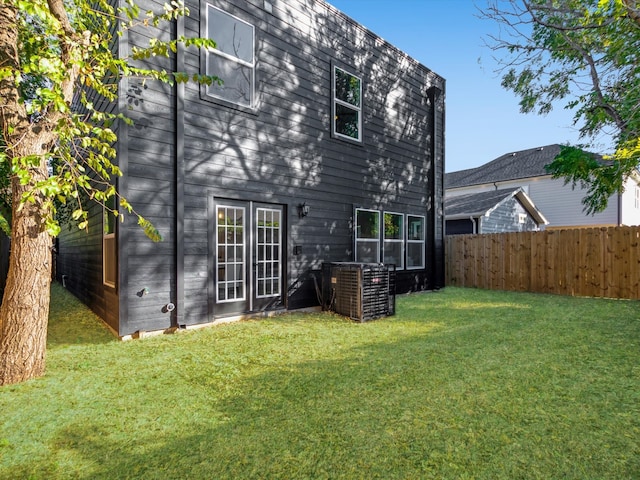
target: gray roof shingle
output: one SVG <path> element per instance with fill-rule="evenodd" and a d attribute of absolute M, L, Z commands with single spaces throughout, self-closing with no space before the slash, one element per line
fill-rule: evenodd
<path fill-rule="evenodd" d="M 538 209 L 521 187 L 493 190 L 488 191 L 455 196 L 445 198 L 444 207 L 446 220 L 472 217 L 476 218 L 484 215 L 509 198 L 515 197 L 534 220 L 539 224 L 548 224 L 548 222 L 542 213 Z"/>
<path fill-rule="evenodd" d="M 517 191 L 521 189 L 519 188 L 497 190 L 493 190 L 485 192 L 461 195 L 445 199 L 445 216 L 457 216 L 464 215 L 477 217 L 484 214 L 506 198 L 512 196 Z"/>
<path fill-rule="evenodd" d="M 450 188 L 482 184 L 540 176 L 548 175 L 545 166 L 551 163 L 560 152 L 561 145 L 554 144 L 505 154 L 479 167 L 445 174 L 445 188 Z"/>

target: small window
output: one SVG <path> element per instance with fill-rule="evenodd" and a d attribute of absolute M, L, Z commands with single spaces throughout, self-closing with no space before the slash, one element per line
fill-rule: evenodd
<path fill-rule="evenodd" d="M 362 82 L 360 78 L 337 67 L 333 68 L 333 113 L 332 134 L 337 137 L 353 140 L 360 142 L 362 141 Z"/>
<path fill-rule="evenodd" d="M 215 41 L 218 48 L 212 50 L 208 50 L 206 54 L 206 74 L 219 77 L 223 82 L 222 86 L 214 83 L 206 88 L 207 95 L 231 102 L 246 107 L 252 107 L 254 102 L 255 67 L 254 48 L 254 26 L 211 5 L 207 5 L 206 23 L 207 21 L 206 33 L 207 37 Z"/>
<path fill-rule="evenodd" d="M 379 263 L 380 259 L 380 233 L 379 222 L 380 218 L 379 211 L 374 210 L 356 209 L 356 238 L 355 261 L 366 263 Z"/>
<path fill-rule="evenodd" d="M 103 207 L 103 283 L 108 286 L 115 288 L 117 277 L 117 255 L 116 236 L 115 232 L 116 226 L 116 217 L 113 212 L 115 205 L 116 197 L 113 196 L 108 199 Z"/>
<path fill-rule="evenodd" d="M 519 213 L 519 218 L 518 216 L 519 224 L 525 224 L 527 219 L 527 217 L 526 213 Z"/>
<path fill-rule="evenodd" d="M 636 186 L 635 191 L 635 207 L 636 209 L 640 209 L 640 187 Z"/>
<path fill-rule="evenodd" d="M 425 218 L 422 216 L 407 215 L 407 269 L 414 269 L 425 268 Z"/>
<path fill-rule="evenodd" d="M 402 214 L 386 212 L 384 214 L 384 233 L 383 256 L 383 263 L 388 264 L 395 264 L 397 269 L 404 269 L 404 217 Z"/>

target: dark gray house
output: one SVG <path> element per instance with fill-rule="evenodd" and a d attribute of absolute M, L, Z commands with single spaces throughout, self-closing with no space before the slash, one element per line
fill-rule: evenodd
<path fill-rule="evenodd" d="M 160 232 L 165 240 L 152 244 L 130 216 L 117 225 L 97 207 L 90 219 L 89 233 L 64 228 L 58 247 L 57 275 L 73 293 L 95 310 L 119 336 L 212 322 L 267 311 L 318 306 L 323 262 L 375 262 L 395 264 L 397 292 L 431 289 L 444 285 L 444 79 L 321 0 L 186 0 L 191 16 L 177 19 L 170 30 L 152 32 L 163 40 L 183 35 L 211 37 L 217 42 L 217 50 L 180 49 L 170 60 L 154 60 L 160 68 L 215 74 L 224 80 L 223 86 L 168 85 L 121 80 L 117 109 L 129 115 L 136 124 L 119 126 L 118 161 L 126 175 L 118 179 L 118 189 Z M 120 39 L 119 50 L 123 55 L 147 41 L 149 33 L 132 29 Z M 144 2 L 143 9 L 162 10 L 162 3 Z"/>
<path fill-rule="evenodd" d="M 461 195 L 445 198 L 445 230 L 447 235 L 460 234 L 478 234 L 529 231 L 537 231 L 544 227 L 548 222 L 522 188 L 512 188 Z"/>

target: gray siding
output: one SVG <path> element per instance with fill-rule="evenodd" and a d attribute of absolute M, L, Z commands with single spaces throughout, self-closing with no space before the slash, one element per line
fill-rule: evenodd
<path fill-rule="evenodd" d="M 119 326 L 119 312 L 118 289 L 103 284 L 102 241 L 102 206 L 95 203 L 85 198 L 82 202 L 89 212 L 89 224 L 87 230 L 79 230 L 75 222 L 69 221 L 61 226 L 62 230 L 56 243 L 55 262 L 55 277 L 57 281 L 63 282 L 63 275 L 66 288 L 86 304 L 106 322 L 117 333 Z M 87 93 L 88 100 L 92 102 L 97 110 L 113 113 L 118 113 L 118 102 L 110 102 L 90 89 Z M 118 136 L 122 133 L 122 127 L 117 123 L 111 127 Z M 114 51 L 118 50 L 121 40 L 114 35 L 113 47 Z M 69 218 L 71 211 L 77 207 L 70 201 L 66 209 Z M 82 109 L 77 98 L 74 107 L 78 110 Z M 118 152 L 122 152 L 122 145 L 117 143 L 116 148 Z M 108 2 L 115 6 L 119 0 L 112 0 Z"/>
<path fill-rule="evenodd" d="M 102 243 L 102 207 L 96 204 L 89 203 L 89 226 L 87 230 L 81 230 L 74 224 L 63 225 L 58 244 L 56 267 L 56 277 L 59 282 L 63 282 L 67 289 L 87 305 L 107 323 L 114 331 L 118 332 L 118 304 L 116 290 L 103 284 Z"/>
<path fill-rule="evenodd" d="M 523 206 L 515 197 L 511 197 L 497 206 L 496 208 L 491 211 L 488 217 L 481 217 L 480 228 L 480 233 L 486 234 L 491 233 L 516 232 L 519 231 L 532 231 L 538 229 L 538 225 Z M 519 220 L 520 213 L 526 215 L 525 222 L 520 224 Z"/>
<path fill-rule="evenodd" d="M 189 83 L 184 89 L 184 164 L 182 222 L 184 237 L 184 324 L 208 322 L 217 314 L 211 302 L 212 289 L 210 232 L 212 225 L 211 199 L 234 199 L 283 205 L 287 216 L 287 308 L 317 304 L 311 271 L 319 269 L 323 261 L 353 261 L 352 214 L 356 206 L 427 216 L 432 234 L 428 255 L 429 270 L 399 274 L 401 288 L 430 288 L 436 284 L 437 255 L 442 255 L 442 196 L 443 144 L 444 106 L 442 97 L 437 97 L 438 108 L 435 112 L 427 92 L 432 86 L 444 90 L 443 80 L 322 2 L 304 0 L 275 3 L 273 15 L 263 10 L 263 1 L 210 2 L 256 27 L 256 110 L 237 109 L 203 97 L 200 86 Z M 149 84 L 145 90 L 138 88 L 136 102 L 129 102 L 138 121 L 129 131 L 128 197 L 161 231 L 166 241 L 161 245 L 151 245 L 128 224 L 128 292 L 122 292 L 122 300 L 128 303 L 129 316 L 120 334 L 170 327 L 172 319 L 161 307 L 175 299 L 176 286 L 175 235 L 176 222 L 175 159 L 175 89 Z M 330 137 L 332 62 L 362 77 L 364 84 L 364 142 L 360 146 Z M 183 21 L 187 36 L 200 36 L 200 5 L 190 3 L 191 16 Z M 202 61 L 199 50 L 183 52 L 186 71 L 199 71 Z M 304 202 L 311 206 L 310 216 L 299 219 L 295 205 Z M 135 292 L 151 284 L 150 294 L 139 298 Z M 301 255 L 292 255 L 293 246 L 301 246 Z"/>
<path fill-rule="evenodd" d="M 353 261 L 353 214 L 356 207 L 426 216 L 426 269 L 397 272 L 400 292 L 443 286 L 444 258 L 442 201 L 444 166 L 444 80 L 322 1 L 292 0 L 273 2 L 273 14 L 265 12 L 263 0 L 211 0 L 212 4 L 256 26 L 256 102 L 254 110 L 234 108 L 204 97 L 198 84 L 175 87 L 149 82 L 124 81 L 121 86 L 120 108 L 134 119 L 136 125 L 120 127 L 120 161 L 126 173 L 118 185 L 137 210 L 158 228 L 165 240 L 155 245 L 143 235 L 132 216 L 119 225 L 119 335 L 210 321 L 219 314 L 212 299 L 215 288 L 213 284 L 213 205 L 220 200 L 241 200 L 282 206 L 285 217 L 285 297 L 280 309 L 318 305 L 313 279 L 324 261 Z M 363 78 L 363 144 L 356 144 L 331 137 L 331 71 L 334 64 Z M 206 2 L 187 1 L 191 16 L 176 22 L 170 30 L 147 33 L 132 31 L 123 40 L 127 49 L 144 43 L 151 34 L 167 40 L 183 30 L 186 36 L 201 36 L 200 13 Z M 168 59 L 154 60 L 159 68 L 201 72 L 201 52 L 192 48 Z M 309 216 L 298 218 L 296 205 L 304 202 L 312 208 Z M 143 0 L 141 10 L 162 10 L 162 3 Z M 175 302 L 177 311 L 166 312 L 165 305 Z"/>
<path fill-rule="evenodd" d="M 176 88 L 159 82 L 127 79 L 120 93 L 128 116 L 134 121 L 134 125 L 125 127 L 127 147 L 121 158 L 126 162 L 126 173 L 120 189 L 141 216 L 152 222 L 164 239 L 156 244 L 150 240 L 138 226 L 135 217 L 129 216 L 120 226 L 119 236 L 120 268 L 121 285 L 120 294 L 122 318 L 118 332 L 123 336 L 139 331 L 167 329 L 176 323 L 164 306 L 175 301 L 176 289 L 176 257 L 175 253 L 176 231 Z M 153 28 L 144 32 L 131 31 L 127 40 L 127 49 L 147 46 L 150 37 L 168 41 L 176 36 L 175 22 L 168 29 Z M 173 54 L 170 58 L 154 58 L 140 66 L 176 71 L 176 58 Z M 145 0 L 138 2 L 142 10 L 161 11 L 164 2 Z"/>

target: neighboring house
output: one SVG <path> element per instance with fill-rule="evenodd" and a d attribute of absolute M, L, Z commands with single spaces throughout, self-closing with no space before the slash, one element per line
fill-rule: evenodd
<path fill-rule="evenodd" d="M 548 223 L 546 219 L 521 187 L 511 189 L 503 189 L 456 196 L 445 199 L 445 235 L 460 234 L 478 234 L 529 231 L 538 231 Z"/>
<path fill-rule="evenodd" d="M 546 228 L 586 226 L 640 225 L 640 190 L 637 177 L 627 179 L 624 194 L 612 196 L 605 211 L 592 215 L 587 215 L 581 202 L 587 192 L 578 185 L 574 190 L 570 184 L 565 185 L 563 178 L 555 179 L 544 169 L 560 153 L 560 145 L 554 144 L 505 154 L 490 162 L 476 168 L 449 173 L 445 174 L 446 198 L 494 190 L 521 187 L 544 215 L 549 222 Z"/>
<path fill-rule="evenodd" d="M 211 322 L 271 310 L 281 311 L 319 305 L 322 262 L 382 262 L 395 264 L 397 292 L 437 288 L 444 285 L 444 79 L 321 0 L 187 0 L 191 15 L 177 20 L 170 31 L 155 31 L 158 38 L 168 39 L 172 36 L 209 36 L 217 42 L 218 50 L 181 49 L 169 60 L 151 58 L 157 67 L 216 74 L 224 80 L 223 86 L 167 85 L 123 79 L 116 110 L 133 117 L 134 125 L 119 124 L 118 161 L 125 175 L 117 180 L 119 190 L 160 232 L 165 240 L 157 245 L 148 240 L 132 216 L 117 224 L 99 208 L 92 209 L 88 232 L 64 228 L 59 243 L 57 273 L 69 289 L 98 313 L 119 336 Z M 134 28 L 120 38 L 119 51 L 124 55 L 146 39 Z M 142 2 L 142 10 L 162 10 L 162 3 Z"/>

